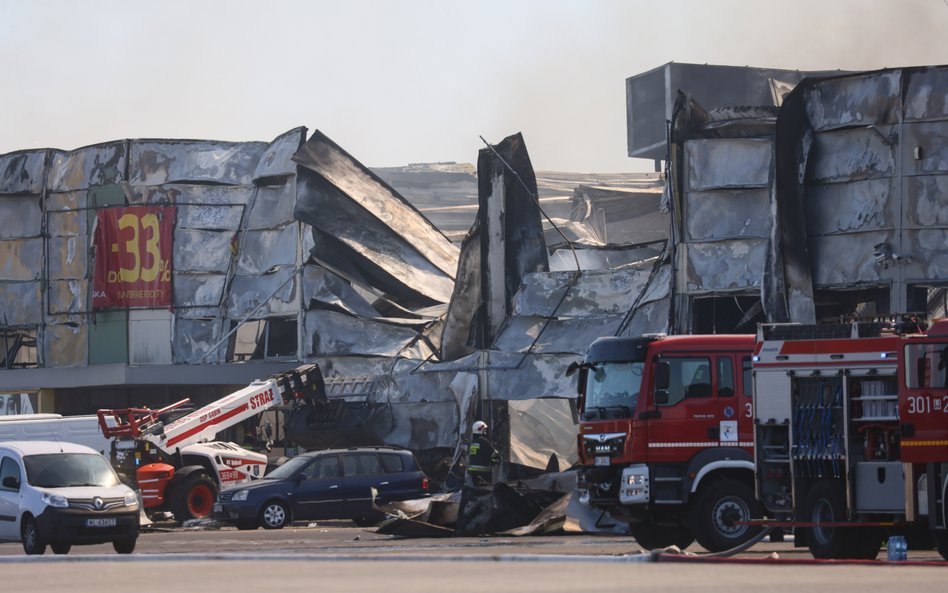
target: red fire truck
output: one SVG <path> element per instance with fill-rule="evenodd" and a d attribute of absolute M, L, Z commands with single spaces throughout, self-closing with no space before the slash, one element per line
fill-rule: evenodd
<path fill-rule="evenodd" d="M 755 341 L 752 335 L 659 336 L 600 338 L 590 346 L 582 363 L 570 365 L 567 374 L 579 371 L 578 385 L 581 420 L 577 446 L 582 467 L 578 477 L 581 500 L 628 524 L 631 533 L 643 547 L 687 546 L 695 540 L 711 551 L 731 549 L 751 539 L 760 529 L 745 522 L 762 515 L 754 493 L 753 435 L 753 400 L 751 394 L 751 362 Z"/>
<path fill-rule="evenodd" d="M 948 321 L 939 321 L 925 334 L 899 335 L 874 322 L 831 326 L 761 325 L 753 360 L 756 490 L 770 520 L 794 527 L 797 545 L 807 545 L 814 557 L 873 559 L 879 553 L 881 540 L 891 534 L 907 535 L 909 540 L 933 539 L 941 555 L 948 560 L 948 510 Z"/>

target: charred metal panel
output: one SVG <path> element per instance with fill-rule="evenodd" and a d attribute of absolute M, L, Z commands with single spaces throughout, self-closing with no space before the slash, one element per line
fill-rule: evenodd
<path fill-rule="evenodd" d="M 440 359 L 449 360 L 460 358 L 469 354 L 474 350 L 474 345 L 482 341 L 476 332 L 480 329 L 475 325 L 475 318 L 481 306 L 481 242 L 479 224 L 475 221 L 462 243 L 455 283 L 443 324 L 440 342 Z"/>
<path fill-rule="evenodd" d="M 47 185 L 50 191 L 59 192 L 73 191 L 92 187 L 119 183 L 125 180 L 124 175 L 126 167 L 126 141 L 118 141 L 85 147 L 68 152 L 53 151 Z"/>
<path fill-rule="evenodd" d="M 227 295 L 227 316 L 234 319 L 240 319 L 253 313 L 252 318 L 259 319 L 274 315 L 284 315 L 297 312 L 295 303 L 296 295 L 295 269 L 291 267 L 284 267 L 260 276 L 248 276 L 238 275 L 234 277 Z"/>
<path fill-rule="evenodd" d="M 715 243 L 698 243 L 689 245 L 687 253 L 688 257 L 687 266 L 688 292 L 727 291 L 759 286 L 767 252 L 767 241 L 735 240 Z"/>
<path fill-rule="evenodd" d="M 773 142 L 766 138 L 717 138 L 688 140 L 684 143 L 688 190 L 695 190 L 756 187 L 764 188 L 768 187 L 773 154 Z"/>
<path fill-rule="evenodd" d="M 77 210 L 85 208 L 88 203 L 88 192 L 84 190 L 79 191 L 56 193 L 49 193 L 45 199 L 45 205 L 47 212 L 56 211 Z"/>
<path fill-rule="evenodd" d="M 573 412 L 569 400 L 557 398 L 548 398 L 528 401 L 512 401 L 509 406 L 510 438 L 510 462 L 545 470 L 552 456 L 556 456 L 559 463 L 559 469 L 564 471 L 578 461 L 576 442 L 577 427 L 573 419 Z"/>
<path fill-rule="evenodd" d="M 0 239 L 7 239 L 33 237 L 39 237 L 42 231 L 42 214 L 39 197 L 13 196 L 0 196 L 0 210 L 2 208 L 4 224 L 0 225 Z M 15 224 L 9 223 L 16 220 Z"/>
<path fill-rule="evenodd" d="M 280 266 L 295 266 L 297 261 L 298 243 L 300 229 L 298 224 L 288 224 L 282 228 L 274 230 L 244 231 L 237 263 L 238 274 L 264 274 L 273 269 Z"/>
<path fill-rule="evenodd" d="M 204 363 L 211 364 L 224 362 L 223 357 L 226 351 L 223 347 L 217 348 L 212 354 L 206 355 L 222 338 L 220 327 L 220 322 L 212 319 L 187 319 L 176 315 L 173 322 L 174 330 L 172 336 L 173 342 L 172 346 L 173 362 L 177 364 L 193 364 Z"/>
<path fill-rule="evenodd" d="M 565 249 L 557 249 L 550 256 L 550 272 L 572 271 L 576 270 L 576 260 L 579 259 L 580 270 L 612 270 L 646 261 L 652 260 L 661 255 L 665 245 L 664 240 L 654 243 L 625 247 L 608 246 L 600 248 Z"/>
<path fill-rule="evenodd" d="M 592 317 L 606 315 L 625 314 L 644 290 L 652 273 L 652 265 L 640 269 L 607 270 L 583 272 L 577 277 L 575 272 L 556 272 L 527 274 L 513 304 L 513 315 L 549 317 Z"/>
<path fill-rule="evenodd" d="M 904 115 L 905 121 L 940 119 L 948 119 L 948 68 L 943 67 L 906 70 L 903 75 L 906 80 Z"/>
<path fill-rule="evenodd" d="M 770 209 L 769 190 L 764 188 L 759 190 L 744 190 L 693 192 L 687 193 L 686 220 L 687 237 L 692 241 L 701 241 L 743 238 L 768 238 L 770 230 Z"/>
<path fill-rule="evenodd" d="M 51 236 L 79 236 L 84 241 L 88 242 L 88 213 L 83 211 L 47 211 L 47 217 L 48 231 Z"/>
<path fill-rule="evenodd" d="M 807 182 L 812 183 L 821 183 L 851 181 L 873 178 L 894 176 L 898 145 L 898 134 L 895 126 L 880 125 L 875 127 L 844 130 L 815 134 L 813 147 L 807 174 Z"/>
<path fill-rule="evenodd" d="M 251 185 L 257 165 L 268 145 L 261 142 L 245 142 L 183 141 L 136 140 L 131 143 L 129 162 L 129 178 L 132 185 L 160 185 L 170 183 L 202 183 L 228 185 Z"/>
<path fill-rule="evenodd" d="M 919 176 L 905 178 L 906 189 L 904 193 L 902 210 L 905 226 L 938 227 L 945 229 L 948 225 L 948 176 Z"/>
<path fill-rule="evenodd" d="M 893 230 L 810 238 L 810 253 L 816 263 L 813 269 L 814 285 L 823 287 L 838 286 L 850 286 L 860 284 L 878 284 L 885 280 L 893 278 L 894 272 L 883 267 L 874 257 L 875 245 L 882 243 L 897 245 L 897 235 Z"/>
<path fill-rule="evenodd" d="M 88 236 L 51 236 L 48 240 L 48 274 L 51 279 L 73 279 L 86 277 L 89 269 L 88 244 Z"/>
<path fill-rule="evenodd" d="M 806 91 L 806 111 L 813 129 L 818 132 L 856 126 L 873 126 L 883 124 L 895 124 L 901 120 L 901 70 L 894 70 L 886 72 L 834 78 L 813 83 Z"/>
<path fill-rule="evenodd" d="M 409 239 L 415 251 L 449 278 L 453 280 L 458 258 L 458 249 L 451 242 L 405 199 L 373 173 L 317 129 L 302 148 L 294 155 L 293 160 L 301 166 L 318 175 L 360 208 L 364 214 L 368 214 L 389 229 L 387 233 Z M 308 222 L 299 214 L 306 214 L 306 194 L 301 191 L 300 202 L 297 207 L 297 217 Z M 319 219 L 319 212 L 310 212 L 310 219 Z"/>
<path fill-rule="evenodd" d="M 305 335 L 311 339 L 304 345 L 306 356 L 365 355 L 393 357 L 399 356 L 423 360 L 431 354 L 431 349 L 419 339 L 419 334 L 413 329 L 330 311 L 308 311 L 305 316 Z"/>
<path fill-rule="evenodd" d="M 903 140 L 902 144 L 903 164 L 903 176 L 948 173 L 948 121 L 934 121 L 932 122 L 906 123 L 903 127 Z"/>
<path fill-rule="evenodd" d="M 0 280 L 19 281 L 39 280 L 42 276 L 43 270 L 43 239 L 38 237 L 33 239 L 24 239 L 0 241 Z"/>
<path fill-rule="evenodd" d="M 214 308 L 213 313 L 217 313 L 217 309 L 221 304 L 227 277 L 223 274 L 211 274 L 189 273 L 181 271 L 174 271 L 174 301 L 179 313 L 184 316 L 203 316 L 207 314 L 197 313 L 189 314 L 187 309 L 195 307 L 206 308 Z"/>
<path fill-rule="evenodd" d="M 549 319 L 550 318 L 521 316 L 510 318 L 492 344 L 492 348 L 505 352 L 531 352 L 543 354 L 560 353 L 583 353 L 592 341 L 599 337 L 616 335 L 624 319 L 620 314 L 611 316 Z"/>
<path fill-rule="evenodd" d="M 48 302 L 49 312 L 54 315 L 63 314 L 76 314 L 88 312 L 87 296 L 89 292 L 89 281 L 84 279 L 66 279 L 64 280 L 50 280 L 48 284 Z"/>
<path fill-rule="evenodd" d="M 899 224 L 898 198 L 896 180 L 891 178 L 884 178 L 840 184 L 830 184 L 813 186 L 808 189 L 806 214 L 807 218 L 807 231 L 810 236 L 874 230 L 893 227 Z"/>
<path fill-rule="evenodd" d="M 42 294 L 40 281 L 32 282 L 0 282 L 0 318 L 4 325 L 34 325 L 42 322 Z"/>
<path fill-rule="evenodd" d="M 45 366 L 49 368 L 86 366 L 89 357 L 88 342 L 88 326 L 80 322 L 78 318 L 65 318 L 60 322 L 47 322 L 42 333 L 42 337 Z"/>
<path fill-rule="evenodd" d="M 234 231 L 239 228 L 244 207 L 240 205 L 231 206 L 216 205 L 212 206 L 178 206 L 176 210 L 177 214 L 175 223 L 176 229 L 228 230 Z"/>
<path fill-rule="evenodd" d="M 306 140 L 307 127 L 299 127 L 288 131 L 274 139 L 266 148 L 259 160 L 253 175 L 253 180 L 257 184 L 283 183 L 284 179 L 296 175 L 296 166 L 292 158 Z"/>
<path fill-rule="evenodd" d="M 208 206 L 213 205 L 245 205 L 250 203 L 255 189 L 250 186 L 226 186 L 170 184 L 157 186 L 133 186 L 133 203 L 140 203 L 155 204 L 164 203 L 181 205 L 192 204 Z"/>
<path fill-rule="evenodd" d="M 490 352 L 486 374 L 486 385 L 482 385 L 484 399 L 507 400 L 522 400 L 545 397 L 559 397 L 572 399 L 576 397 L 576 375 L 565 377 L 566 367 L 574 360 L 581 360 L 582 356 L 578 355 L 574 358 L 560 354 L 536 354 L 504 353 Z"/>
<path fill-rule="evenodd" d="M 354 315 L 368 317 L 378 317 L 379 313 L 347 282 L 337 275 L 321 267 L 309 265 L 304 267 L 303 274 L 303 290 L 304 308 L 309 309 L 327 309 L 336 310 Z"/>
<path fill-rule="evenodd" d="M 175 271 L 227 272 L 233 255 L 232 250 L 233 233 L 229 232 L 190 230 L 176 227 L 174 234 L 175 247 L 173 258 L 173 268 Z"/>
<path fill-rule="evenodd" d="M 41 150 L 37 151 L 20 151 L 0 156 L 0 194 L 40 194 L 43 190 L 45 178 L 45 169 L 47 156 L 49 151 Z"/>
<path fill-rule="evenodd" d="M 948 233 L 945 229 L 946 223 L 942 222 L 941 228 L 924 229 L 903 231 L 901 244 L 904 272 L 907 279 L 923 282 L 938 281 L 943 281 L 948 278 Z M 948 203 L 947 199 L 943 204 L 942 209 L 946 208 L 944 204 Z"/>
<path fill-rule="evenodd" d="M 280 185 L 257 187 L 245 228 L 250 229 L 274 229 L 294 220 L 293 214 L 296 202 L 296 184 L 294 178 Z"/>
<path fill-rule="evenodd" d="M 670 299 L 667 297 L 659 300 L 645 303 L 637 307 L 632 315 L 626 323 L 616 335 L 636 337 L 647 334 L 670 333 L 670 314 L 671 306 Z"/>

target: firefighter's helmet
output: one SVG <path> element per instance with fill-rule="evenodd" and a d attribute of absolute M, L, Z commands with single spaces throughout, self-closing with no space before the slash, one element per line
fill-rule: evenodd
<path fill-rule="evenodd" d="M 481 435 L 486 434 L 488 429 L 488 425 L 483 421 L 477 420 L 479 421 L 474 422 L 472 426 L 472 433 L 476 435 Z"/>

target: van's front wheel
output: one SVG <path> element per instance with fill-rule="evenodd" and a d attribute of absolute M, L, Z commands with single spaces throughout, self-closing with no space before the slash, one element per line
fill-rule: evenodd
<path fill-rule="evenodd" d="M 21 540 L 24 551 L 27 555 L 41 555 L 45 553 L 47 544 L 41 538 L 35 518 L 29 515 L 25 515 L 21 521 Z"/>

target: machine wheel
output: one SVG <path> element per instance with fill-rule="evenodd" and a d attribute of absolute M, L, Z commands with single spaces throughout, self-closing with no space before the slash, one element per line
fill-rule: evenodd
<path fill-rule="evenodd" d="M 173 513 L 176 520 L 182 523 L 191 519 L 207 517 L 212 513 L 214 503 L 218 494 L 217 484 L 205 473 L 197 472 L 191 474 L 178 484 L 175 485 L 172 493 L 173 499 Z"/>
<path fill-rule="evenodd" d="M 827 559 L 874 559 L 878 554 L 881 542 L 881 534 L 873 529 L 866 529 L 828 526 L 824 524 L 844 522 L 847 520 L 844 501 L 845 497 L 842 486 L 831 481 L 820 481 L 813 485 L 806 499 L 805 508 L 805 520 L 816 524 L 808 530 L 807 539 L 809 549 L 814 558 Z"/>
<path fill-rule="evenodd" d="M 287 506 L 283 503 L 279 501 L 270 501 L 265 504 L 260 512 L 259 521 L 260 525 L 266 529 L 281 529 L 289 523 L 289 514 Z"/>
<path fill-rule="evenodd" d="M 932 533 L 936 548 L 943 559 L 948 560 L 948 530 L 934 530 Z"/>
<path fill-rule="evenodd" d="M 134 551 L 137 542 L 137 538 L 127 538 L 129 539 L 116 540 L 112 542 L 114 551 L 119 554 L 130 554 Z"/>
<path fill-rule="evenodd" d="M 629 523 L 629 531 L 639 545 L 646 550 L 665 548 L 673 545 L 685 550 L 694 541 L 694 537 L 688 528 L 680 525 L 676 526 L 658 526 L 651 522 Z"/>
<path fill-rule="evenodd" d="M 234 523 L 235 527 L 239 530 L 254 530 L 258 528 L 257 522 L 253 520 L 239 520 Z"/>
<path fill-rule="evenodd" d="M 21 541 L 25 554 L 30 555 L 41 555 L 45 553 L 47 544 L 41 539 L 36 521 L 31 515 L 25 515 L 21 521 Z"/>
<path fill-rule="evenodd" d="M 54 554 L 61 555 L 68 554 L 71 549 L 71 544 L 59 543 L 55 543 L 53 544 L 49 544 Z"/>
<path fill-rule="evenodd" d="M 742 482 L 730 479 L 722 479 L 709 484 L 699 491 L 693 507 L 691 521 L 697 541 L 703 547 L 712 552 L 718 552 L 732 549 L 755 537 L 760 532 L 760 528 L 742 523 L 755 518 L 759 518 L 762 513 L 751 488 Z"/>

